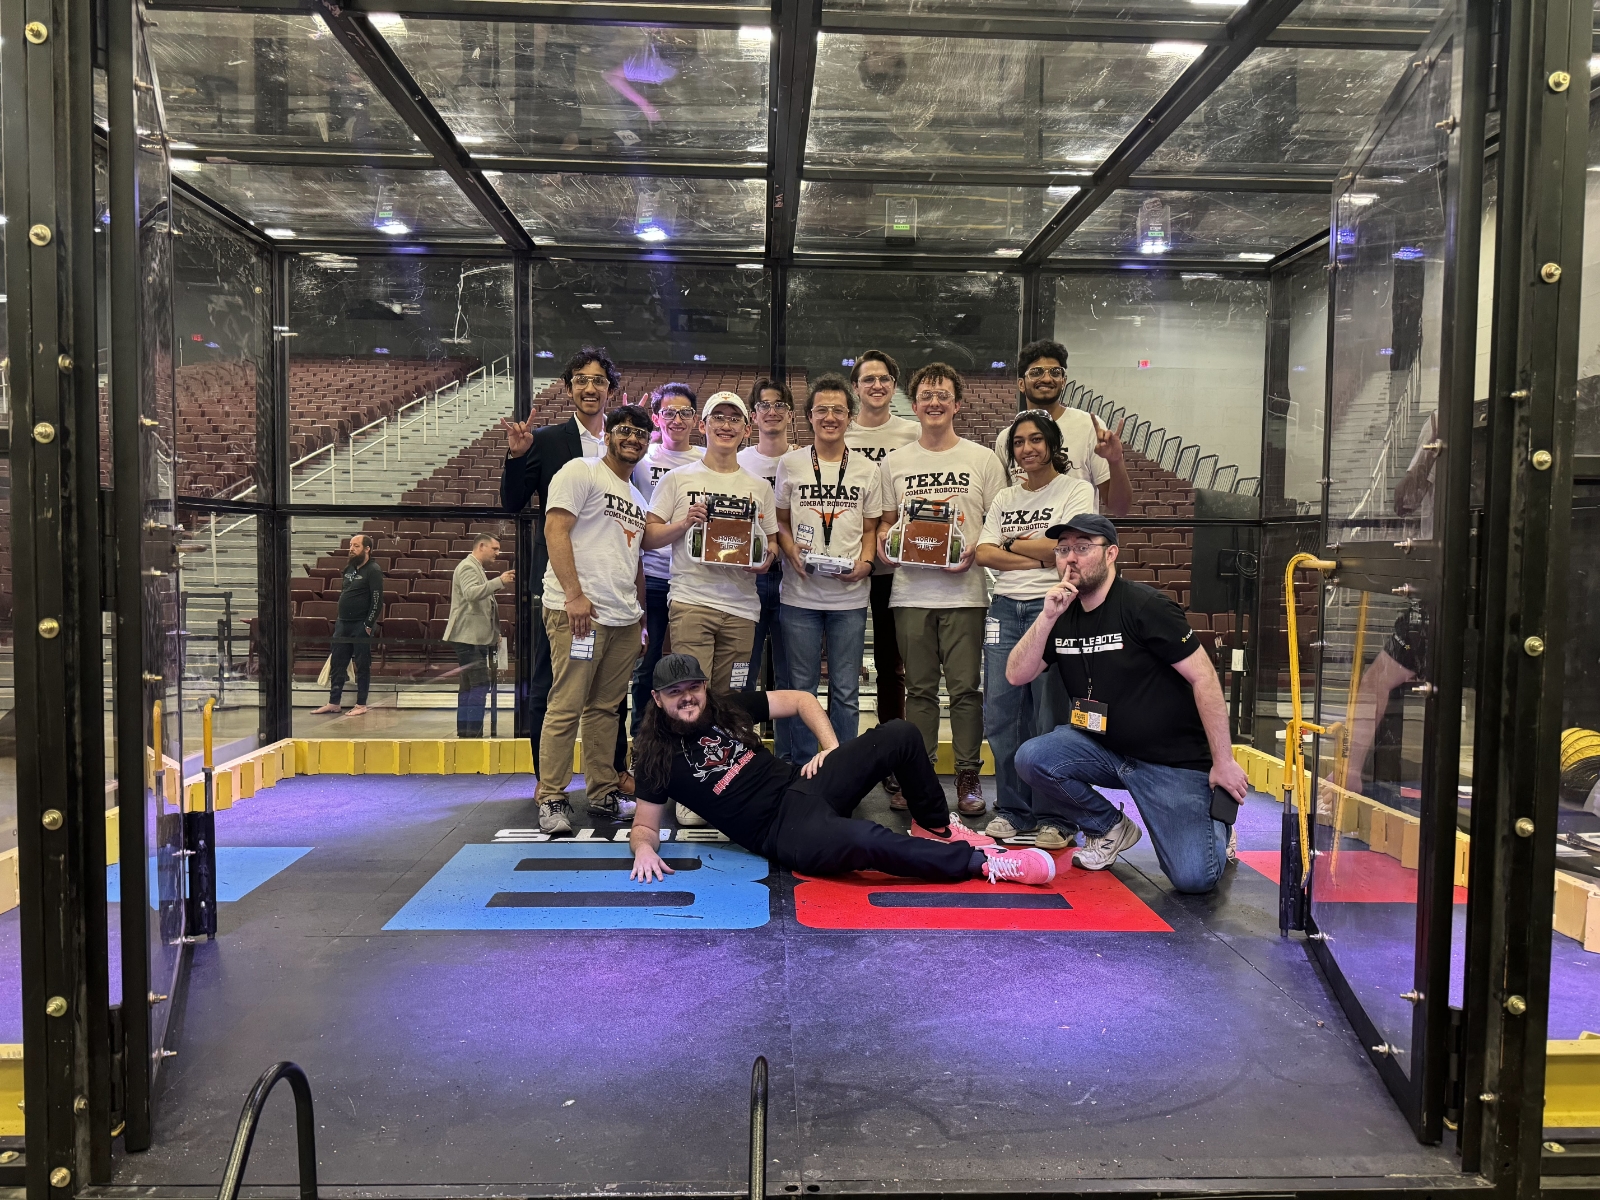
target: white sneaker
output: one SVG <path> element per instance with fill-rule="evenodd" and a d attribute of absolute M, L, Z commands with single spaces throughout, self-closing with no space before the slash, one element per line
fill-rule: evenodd
<path fill-rule="evenodd" d="M 539 805 L 539 827 L 542 832 L 552 835 L 572 834 L 573 830 L 572 817 L 572 810 L 569 802 L 564 799 L 559 799 Z"/>
<path fill-rule="evenodd" d="M 706 820 L 690 810 L 680 803 L 675 805 L 676 824 L 681 827 L 703 827 L 709 824 Z"/>
<path fill-rule="evenodd" d="M 1136 844 L 1142 836 L 1140 828 L 1125 816 L 1120 816 L 1116 824 L 1104 835 L 1094 838 L 1085 833 L 1085 846 L 1077 851 L 1074 860 L 1077 867 L 1093 871 L 1103 870 L 1111 866 L 1122 852 Z"/>

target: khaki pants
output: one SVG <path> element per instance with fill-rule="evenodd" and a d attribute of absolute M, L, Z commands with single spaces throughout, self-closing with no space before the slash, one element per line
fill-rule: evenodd
<path fill-rule="evenodd" d="M 942 672 L 947 692 L 956 770 L 980 770 L 983 735 L 983 696 L 981 688 L 985 608 L 931 609 L 896 607 L 894 611 L 897 642 L 905 667 L 906 715 L 921 732 L 931 759 L 936 755 L 939 729 L 939 685 Z"/>
<path fill-rule="evenodd" d="M 594 658 L 585 661 L 570 658 L 572 639 L 570 620 L 564 610 L 542 608 L 550 649 L 553 674 L 539 745 L 538 803 L 542 804 L 561 799 L 574 774 L 572 768 L 575 737 L 582 733 L 587 803 L 591 804 L 608 796 L 617 786 L 617 773 L 613 760 L 618 727 L 618 710 L 626 696 L 635 663 L 641 651 L 639 621 L 621 628 L 592 624 L 595 639 Z"/>
<path fill-rule="evenodd" d="M 755 621 L 727 614 L 715 609 L 669 601 L 669 633 L 672 653 L 692 655 L 698 660 L 712 690 L 724 693 L 731 691 L 730 681 L 735 663 L 749 663 L 754 645 Z"/>

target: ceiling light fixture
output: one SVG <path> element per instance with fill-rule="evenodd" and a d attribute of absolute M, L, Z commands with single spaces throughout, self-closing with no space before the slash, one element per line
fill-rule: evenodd
<path fill-rule="evenodd" d="M 1278 256 L 1274 252 L 1254 251 L 1239 252 L 1236 256 L 1239 260 L 1250 262 L 1269 262 Z"/>
<path fill-rule="evenodd" d="M 410 227 L 398 220 L 387 220 L 377 225 L 377 229 L 381 232 L 391 236 L 403 236 L 411 232 Z"/>
<path fill-rule="evenodd" d="M 1205 45 L 1200 43 L 1177 41 L 1163 41 L 1151 44 L 1150 51 L 1151 55 L 1194 58 L 1204 51 Z"/>
<path fill-rule="evenodd" d="M 272 227 L 263 228 L 263 233 L 270 238 L 279 239 L 292 239 L 296 237 L 296 233 L 292 229 Z"/>
<path fill-rule="evenodd" d="M 654 243 L 666 240 L 668 236 L 665 230 L 655 226 L 650 226 L 638 231 L 637 235 L 641 240 Z"/>

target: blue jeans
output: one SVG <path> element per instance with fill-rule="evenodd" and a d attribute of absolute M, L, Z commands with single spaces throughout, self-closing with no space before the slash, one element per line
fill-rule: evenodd
<path fill-rule="evenodd" d="M 645 618 L 648 641 L 646 650 L 635 670 L 631 685 L 632 703 L 633 707 L 630 720 L 629 736 L 636 738 L 646 705 L 651 701 L 653 671 L 662 656 L 668 625 L 668 597 L 670 586 L 670 579 L 646 575 L 646 605 Z"/>
<path fill-rule="evenodd" d="M 745 691 L 763 690 L 763 654 L 769 638 L 772 650 L 773 690 L 791 688 L 790 666 L 778 618 L 780 583 L 780 564 L 775 564 L 769 571 L 756 577 L 761 609 L 755 632 Z M 774 722 L 774 754 L 787 761 L 792 759 L 786 720 Z"/>
<path fill-rule="evenodd" d="M 1014 756 L 1025 741 L 1052 729 L 1067 718 L 1065 713 L 1056 713 L 1049 670 L 1022 688 L 1011 685 L 1006 681 L 1006 662 L 1010 652 L 1043 609 L 1043 600 L 1022 601 L 996 595 L 992 600 L 987 617 L 1000 622 L 999 643 L 990 645 L 986 628 L 984 651 L 985 674 L 983 722 L 996 766 L 996 815 L 1005 817 L 1019 832 L 1033 831 L 1038 823 L 1029 786 L 1019 778 Z"/>
<path fill-rule="evenodd" d="M 783 603 L 779 608 L 779 623 L 786 652 L 791 655 L 791 687 L 816 694 L 819 686 L 825 638 L 829 671 L 828 719 L 841 746 L 857 737 L 859 720 L 859 687 L 868 609 L 817 611 Z M 817 739 L 799 718 L 788 718 L 788 746 L 796 763 L 805 763 L 818 751 Z"/>
<path fill-rule="evenodd" d="M 1102 787 L 1127 790 L 1136 803 L 1163 871 L 1178 891 L 1197 894 L 1212 891 L 1227 865 L 1228 826 L 1210 817 L 1211 788 L 1206 772 L 1154 764 L 1123 756 L 1106 748 L 1094 735 L 1063 725 L 1022 745 L 1016 756 L 1017 773 L 1033 789 L 1034 815 L 1043 822 L 1056 815 L 1083 828 L 1087 839 L 1102 836 L 1115 825 L 1121 812 L 1095 789 Z"/>

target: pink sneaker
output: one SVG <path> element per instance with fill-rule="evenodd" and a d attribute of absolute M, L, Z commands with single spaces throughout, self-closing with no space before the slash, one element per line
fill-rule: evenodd
<path fill-rule="evenodd" d="M 986 848 L 996 845 L 995 839 L 985 834 L 964 825 L 953 813 L 949 820 L 949 837 L 942 837 L 912 821 L 911 836 L 942 842 L 957 841 L 966 843 L 975 848 Z"/>
<path fill-rule="evenodd" d="M 1049 853 L 1035 848 L 1022 848 L 1003 851 L 989 850 L 984 870 L 991 883 L 1012 882 L 1035 886 L 1045 886 L 1054 879 L 1056 872 L 1055 861 Z"/>

